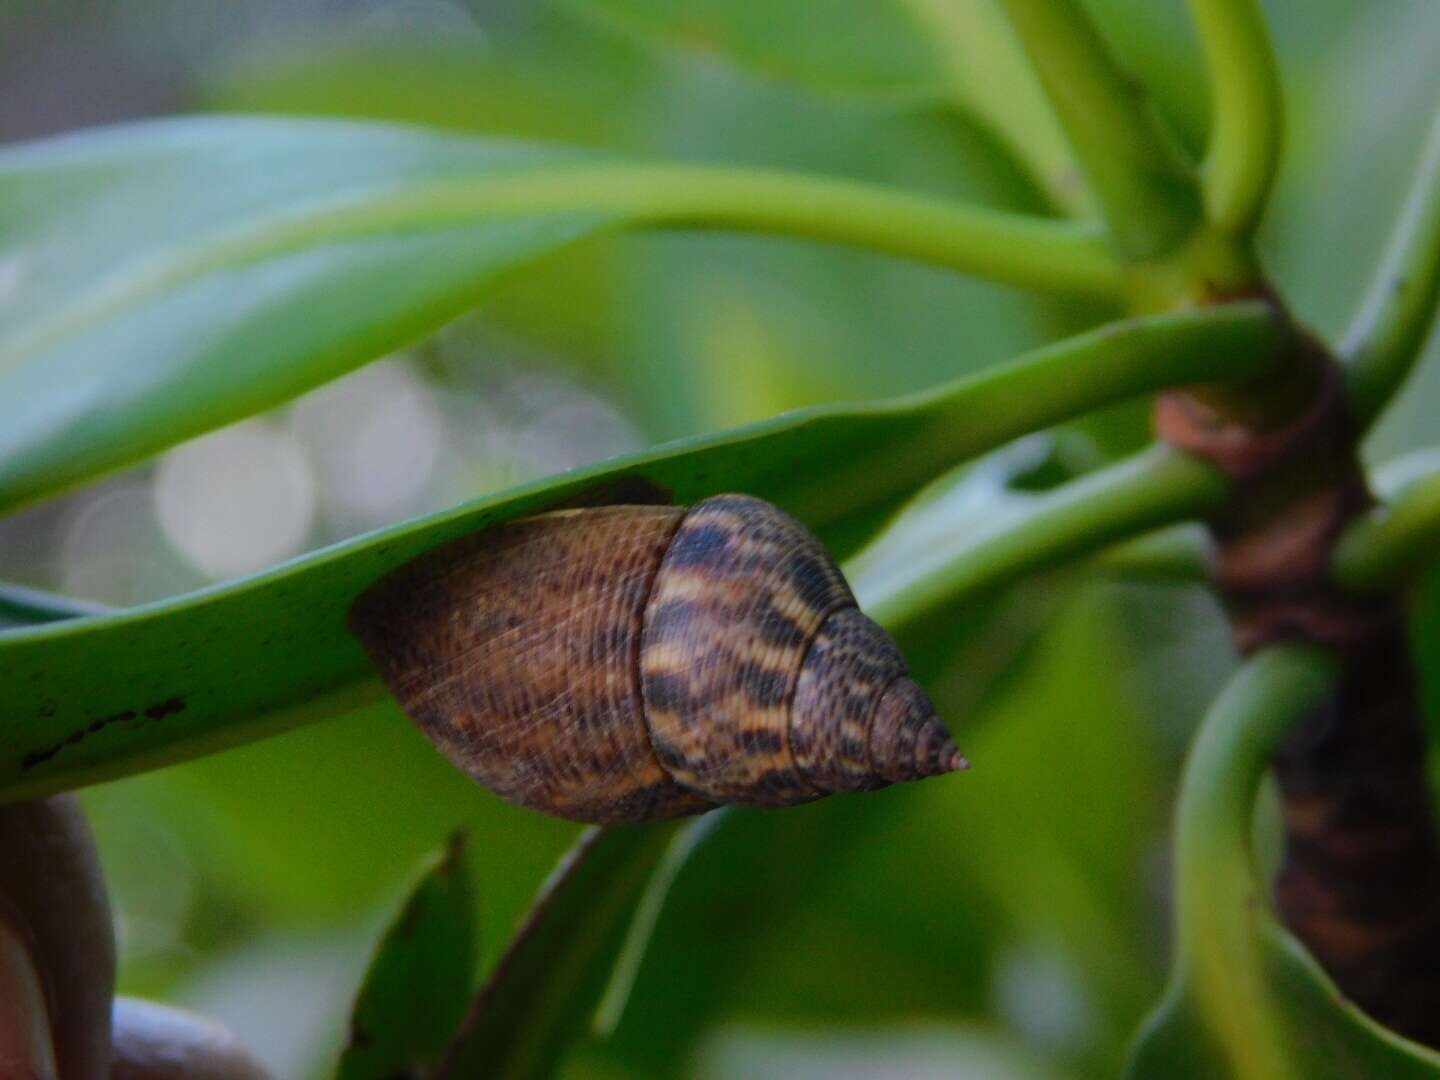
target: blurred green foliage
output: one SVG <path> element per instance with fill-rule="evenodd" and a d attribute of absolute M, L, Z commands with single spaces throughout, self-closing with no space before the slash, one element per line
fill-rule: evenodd
<path fill-rule="evenodd" d="M 465 857 L 465 834 L 456 832 L 441 852 L 428 861 L 408 898 L 380 940 L 355 1002 L 348 1039 L 337 1070 L 337 1080 L 379 1080 L 432 1067 L 441 1057 L 466 1007 L 474 968 L 473 946 L 476 939 L 470 865 Z"/>
<path fill-rule="evenodd" d="M 1231 659 L 1216 609 L 1195 589 L 1042 579 L 978 612 L 992 632 L 935 634 L 922 651 L 926 676 L 977 768 L 963 779 L 828 801 L 781 814 L 735 813 L 679 872 L 613 1039 L 581 1048 L 573 1076 L 750 1076 L 828 1054 L 980 1077 L 1112 1076 L 1135 1026 L 1160 991 L 1167 956 L 1165 851 L 1180 748 Z M 656 31 L 654 2 L 367 3 L 344 6 L 198 3 L 24 6 L 0 14 L 0 63 L 68 34 L 91 45 L 64 55 L 77 71 L 164 72 L 159 100 L 137 94 L 132 112 L 259 111 L 370 117 L 716 161 L 798 166 L 1031 210 L 1053 199 L 1054 130 L 1001 130 L 899 34 L 828 34 L 835 12 L 816 9 L 791 29 L 808 48 L 763 50 L 706 26 L 720 4 L 686 4 L 690 22 Z M 122 989 L 179 1000 L 225 1020 L 286 1076 L 318 1075 L 333 1063 L 371 945 L 418 859 L 459 824 L 470 829 L 482 963 L 490 964 L 576 828 L 506 805 L 453 771 L 388 703 L 220 755 L 86 792 L 123 930 Z M 1058 303 L 875 256 L 770 239 L 672 235 L 589 240 L 513 277 L 476 317 L 478 347 L 443 336 L 412 361 L 434 387 L 503 358 L 576 382 L 625 411 L 644 442 L 717 429 L 798 405 L 895 393 L 978 368 L 1110 314 L 1075 302 Z M 1440 9 L 1424 0 L 1271 2 L 1291 113 L 1280 191 L 1265 225 L 1263 255 L 1300 315 L 1326 333 L 1342 327 L 1385 235 L 1440 84 L 1432 56 Z M 1179 2 L 1091 0 L 1090 8 L 1192 148 L 1200 143 L 1208 108 Z M 63 585 L 45 547 L 64 515 L 39 508 L 0 529 L 0 559 L 28 584 Z M 1432 437 L 1440 372 L 1433 350 L 1411 393 L 1381 429 L 1373 450 L 1383 457 Z M 195 571 L 139 527 L 110 570 L 119 590 L 154 560 L 157 588 L 190 588 Z M 1069 430 L 1090 463 L 1122 455 L 1145 438 L 1143 413 L 1125 406 Z M 473 477 L 429 493 L 431 509 L 483 491 L 487 448 L 465 445 Z M 1417 639 L 1432 644 L 1440 633 L 1440 584 L 1432 582 L 1417 608 Z M 865 6 L 876 19 L 912 18 L 924 3 Z M 1440 674 L 1430 647 L 1425 675 L 1433 705 Z M 723 9 L 754 14 L 769 0 L 729 0 Z M 977 690 L 971 672 L 999 669 Z"/>

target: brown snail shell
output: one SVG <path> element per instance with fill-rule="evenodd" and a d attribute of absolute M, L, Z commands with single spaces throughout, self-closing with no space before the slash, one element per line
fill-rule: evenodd
<path fill-rule="evenodd" d="M 692 506 L 612 506 L 553 512 L 515 521 L 437 549 L 397 569 L 359 597 L 349 622 L 399 703 L 449 757 L 486 786 L 523 805 L 571 819 L 597 823 L 652 821 L 726 805 L 781 806 L 807 802 L 835 791 L 868 789 L 963 768 L 966 764 L 887 633 L 861 613 L 835 562 L 805 526 L 767 502 L 745 495 L 720 495 Z"/>

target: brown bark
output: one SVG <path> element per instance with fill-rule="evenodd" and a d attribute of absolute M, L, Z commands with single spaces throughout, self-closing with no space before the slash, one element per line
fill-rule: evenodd
<path fill-rule="evenodd" d="M 1281 374 L 1257 396 L 1231 395 L 1204 388 L 1178 389 L 1161 397 L 1154 417 L 1161 438 L 1213 462 L 1232 479 L 1232 498 L 1210 525 L 1217 546 L 1212 577 L 1225 603 L 1238 649 L 1245 654 L 1277 641 L 1304 641 L 1333 648 L 1347 660 L 1335 693 L 1298 722 L 1275 758 L 1286 822 L 1286 857 L 1276 888 L 1281 916 L 1350 999 L 1380 1022 L 1418 1041 L 1440 1047 L 1440 845 L 1425 765 L 1427 742 L 1400 596 L 1361 600 L 1341 592 L 1328 573 L 1335 540 L 1349 522 L 1374 504 L 1356 455 L 1356 437 L 1344 405 L 1338 364 L 1319 343 L 1302 335 Z"/>
<path fill-rule="evenodd" d="M 1371 1016 L 1400 1033 L 1433 1046 L 1440 1045 L 1440 852 L 1425 765 L 1427 735 L 1417 702 L 1416 679 L 1402 620 L 1397 619 L 1366 642 L 1342 676 L 1336 693 L 1297 723 L 1274 760 L 1284 802 L 1287 844 L 1285 863 L 1276 884 L 1278 905 L 1286 922 L 1347 995 Z"/>

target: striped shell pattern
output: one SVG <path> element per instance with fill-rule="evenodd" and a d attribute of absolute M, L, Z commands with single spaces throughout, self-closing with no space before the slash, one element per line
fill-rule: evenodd
<path fill-rule="evenodd" d="M 723 805 L 780 806 L 804 803 L 836 791 L 869 789 L 963 768 L 965 762 L 887 633 L 861 613 L 836 564 L 804 526 L 764 500 L 723 494 L 690 507 L 616 506 L 552 512 L 509 523 L 429 552 L 385 577 L 356 601 L 349 621 L 396 699 L 446 755 L 486 786 L 523 805 L 579 821 L 606 823 L 660 820 Z"/>

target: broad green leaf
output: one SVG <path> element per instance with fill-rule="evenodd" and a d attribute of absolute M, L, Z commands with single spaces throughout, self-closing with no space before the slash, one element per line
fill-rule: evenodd
<path fill-rule="evenodd" d="M 396 1076 L 417 1074 L 437 1062 L 464 1010 L 475 963 L 474 905 L 464 834 L 457 831 L 444 850 L 431 859 L 395 919 L 381 939 L 354 1005 L 348 1043 L 338 1065 L 337 1080 L 385 1080 Z"/>
<path fill-rule="evenodd" d="M 793 79 L 815 87 L 912 96 L 939 93 L 943 82 L 936 46 L 926 38 L 904 3 L 868 0 L 782 0 L 778 3 L 724 0 L 566 0 L 572 9 L 601 16 L 619 27 L 681 47 L 714 53 L 770 76 Z"/>
<path fill-rule="evenodd" d="M 1333 662 L 1313 650 L 1282 645 L 1258 654 L 1243 667 L 1212 708 L 1187 761 L 1176 819 L 1176 956 L 1167 993 L 1142 1030 L 1132 1055 L 1129 1074 L 1134 1079 L 1230 1076 L 1242 1080 L 1345 1080 L 1352 1077 L 1440 1077 L 1440 1055 L 1383 1029 L 1346 1001 L 1318 965 L 1276 921 L 1257 876 L 1251 849 L 1252 819 L 1257 793 L 1275 747 L 1296 716 L 1322 698 L 1333 685 Z"/>
<path fill-rule="evenodd" d="M 440 185 L 514 177 L 585 161 L 584 153 L 465 138 L 423 130 L 332 122 L 227 118 L 160 121 L 67 136 L 0 151 L 0 277 L 0 505 L 25 501 L 139 459 L 175 442 L 286 400 L 422 334 L 469 307 L 494 275 L 588 234 L 615 216 L 582 208 L 536 215 L 522 211 L 425 221 L 426 191 Z"/>
<path fill-rule="evenodd" d="M 203 75 L 203 102 L 208 109 L 230 113 L 329 117 L 406 123 L 493 136 L 554 141 L 576 146 L 637 150 L 633 114 L 642 61 L 628 44 L 553 17 L 519 39 L 500 31 L 456 39 L 375 32 L 309 32 L 279 44 L 269 40 L 242 51 Z M 621 312 L 614 290 L 623 270 L 624 246 L 603 242 L 582 243 L 501 283 L 485 302 L 485 318 L 570 361 L 595 361 Z"/>
<path fill-rule="evenodd" d="M 1024 281 L 1031 275 L 1105 293 L 1120 288 L 1118 270 L 1098 238 L 1086 229 L 866 185 L 757 170 L 642 165 L 578 151 L 450 135 L 422 129 L 321 121 L 218 118 L 163 121 L 67 136 L 0 151 L 0 284 L 0 508 L 39 498 L 214 427 L 277 404 L 431 330 L 469 307 L 495 276 L 606 227 L 627 223 L 707 225 L 824 237 Z"/>
<path fill-rule="evenodd" d="M 507 1080 L 548 1077 L 576 1039 L 583 1038 L 622 946 L 635 909 L 681 823 L 588 830 L 541 891 L 531 913 L 466 1014 L 438 1074 L 440 1078 L 490 1077 Z"/>
<path fill-rule="evenodd" d="M 959 110 L 996 134 L 1054 206 L 1073 210 L 1084 206 L 1084 193 L 1077 181 L 1067 144 L 1020 49 L 994 0 L 714 0 L 565 0 L 570 8 L 600 17 L 628 32 L 675 47 L 713 52 L 766 78 L 786 80 L 822 91 L 866 94 L 901 102 L 946 104 Z"/>
<path fill-rule="evenodd" d="M 1269 365 L 1277 330 L 1261 305 L 1243 305 L 1118 324 L 1034 353 L 1012 364 L 922 394 L 869 404 L 808 409 L 730 433 L 688 440 L 541 481 L 332 546 L 246 579 L 115 614 L 76 619 L 0 635 L 0 789 L 7 799 L 33 796 L 179 760 L 355 708 L 383 693 L 344 619 L 356 596 L 387 571 L 446 540 L 561 504 L 627 497 L 615 484 L 639 479 L 668 490 L 680 504 L 734 489 L 773 500 L 816 528 L 842 555 L 904 496 L 951 465 L 1018 436 L 1109 401 L 1178 382 L 1252 375 Z"/>
<path fill-rule="evenodd" d="M 614 146 L 623 141 L 624 93 L 634 79 L 622 67 L 629 55 L 595 34 L 540 41 L 495 40 L 492 36 L 443 40 L 432 36 L 412 37 L 353 32 L 307 34 L 277 46 L 269 41 L 240 53 L 205 74 L 204 95 L 207 106 L 228 112 L 338 117 L 403 122 L 462 131 L 548 139 L 589 146 Z"/>

